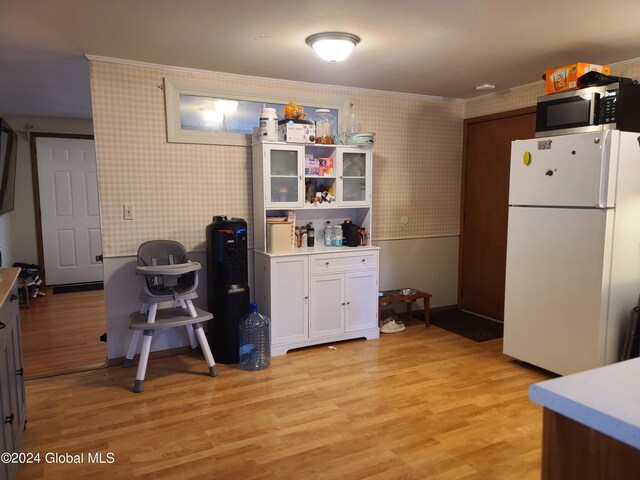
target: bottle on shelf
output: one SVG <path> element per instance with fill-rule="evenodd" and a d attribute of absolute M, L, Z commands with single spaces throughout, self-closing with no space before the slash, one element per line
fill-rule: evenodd
<path fill-rule="evenodd" d="M 326 221 L 325 227 L 324 230 L 324 245 L 327 246 L 332 246 L 333 236 L 333 229 L 331 225 L 330 226 L 330 221 Z"/>
<path fill-rule="evenodd" d="M 313 223 L 309 222 L 307 226 L 307 246 L 309 247 L 313 247 L 315 243 L 315 231 L 313 227 Z"/>
<path fill-rule="evenodd" d="M 260 113 L 259 124 L 259 129 L 260 139 L 263 141 L 272 142 L 276 142 L 278 139 L 277 135 L 278 131 L 278 117 L 275 108 L 268 108 L 264 104 Z"/>
<path fill-rule="evenodd" d="M 269 367 L 271 354 L 270 345 L 270 319 L 267 317 L 257 312 L 257 303 L 250 303 L 250 313 L 241 319 L 239 325 L 239 369 L 253 371 L 263 369 Z"/>
<path fill-rule="evenodd" d="M 295 227 L 295 233 L 296 247 L 298 248 L 302 247 L 302 237 L 301 228 L 299 227 Z"/>
<path fill-rule="evenodd" d="M 305 247 L 307 246 L 308 238 L 306 226 L 302 226 L 301 229 L 301 247 Z"/>

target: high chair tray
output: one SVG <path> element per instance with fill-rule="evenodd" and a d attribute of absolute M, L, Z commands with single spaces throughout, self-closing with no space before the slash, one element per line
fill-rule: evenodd
<path fill-rule="evenodd" d="M 141 274 L 150 275 L 180 275 L 194 271 L 199 270 L 201 267 L 200 263 L 196 262 L 191 262 L 187 263 L 166 265 L 137 266 L 136 267 L 136 271 Z"/>

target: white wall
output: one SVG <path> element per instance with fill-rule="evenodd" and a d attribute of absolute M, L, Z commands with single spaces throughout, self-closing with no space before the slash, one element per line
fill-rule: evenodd
<path fill-rule="evenodd" d="M 451 306 L 457 304 L 458 260 L 458 252 L 459 236 L 446 236 L 440 237 L 380 241 L 372 243 L 380 247 L 380 290 L 385 290 L 403 288 L 414 288 L 432 294 L 431 307 Z M 418 304 L 423 308 L 422 301 Z"/>

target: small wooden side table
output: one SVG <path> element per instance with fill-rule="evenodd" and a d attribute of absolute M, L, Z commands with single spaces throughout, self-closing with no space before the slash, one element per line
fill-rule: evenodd
<path fill-rule="evenodd" d="M 412 313 L 412 303 L 419 299 L 423 299 L 424 303 L 424 317 L 425 327 L 430 327 L 430 302 L 431 294 L 410 288 L 405 288 L 403 289 L 399 289 L 383 291 L 381 296 L 379 296 L 379 319 L 381 314 L 381 308 L 395 302 L 405 302 L 407 305 L 407 315 L 410 320 Z"/>

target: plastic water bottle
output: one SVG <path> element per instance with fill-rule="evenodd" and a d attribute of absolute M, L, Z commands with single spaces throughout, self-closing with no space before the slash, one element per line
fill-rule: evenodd
<path fill-rule="evenodd" d="M 333 238 L 333 229 L 328 220 L 326 224 L 324 231 L 324 242 L 325 246 L 332 246 Z"/>
<path fill-rule="evenodd" d="M 270 363 L 270 322 L 269 318 L 257 312 L 257 303 L 251 303 L 250 308 L 250 313 L 241 319 L 239 326 L 240 331 L 239 334 L 239 369 L 252 371 L 264 369 L 268 367 Z"/>

